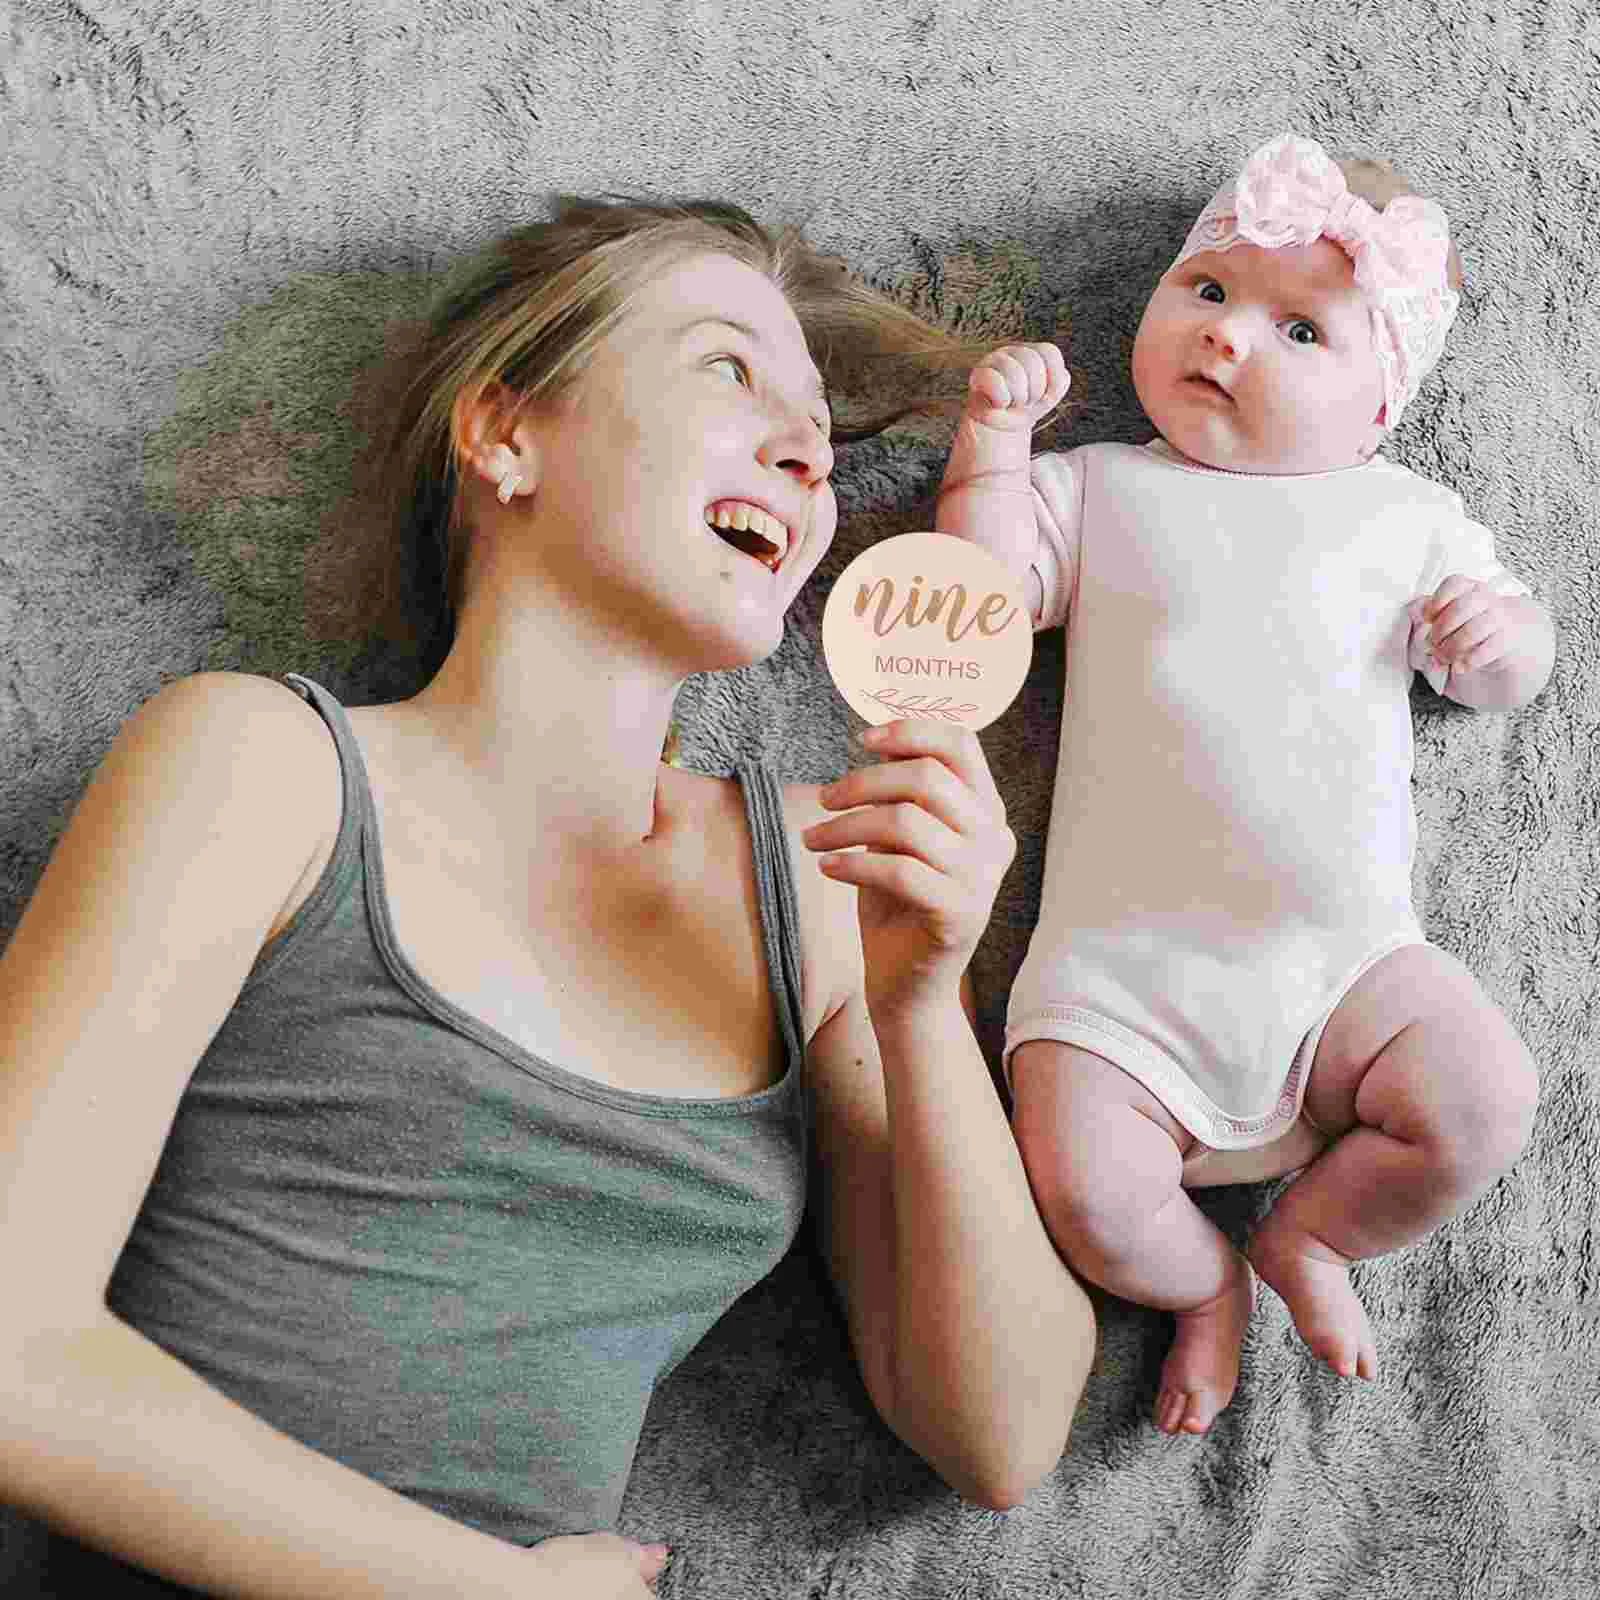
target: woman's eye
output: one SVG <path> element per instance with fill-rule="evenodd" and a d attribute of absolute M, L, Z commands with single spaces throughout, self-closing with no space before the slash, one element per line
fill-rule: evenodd
<path fill-rule="evenodd" d="M 713 358 L 708 364 L 711 368 L 723 368 L 732 374 L 735 380 L 745 387 L 750 387 L 750 375 L 749 370 L 743 361 L 733 355 L 723 354 Z"/>
<path fill-rule="evenodd" d="M 1219 304 L 1224 302 L 1225 294 L 1221 286 L 1213 280 L 1201 280 L 1197 286 L 1197 292 L 1201 298 Z"/>
<path fill-rule="evenodd" d="M 1316 326 L 1310 321 L 1303 319 L 1296 319 L 1287 325 L 1286 332 L 1287 336 L 1292 342 L 1303 345 L 1313 345 L 1319 343 L 1319 336 Z"/>

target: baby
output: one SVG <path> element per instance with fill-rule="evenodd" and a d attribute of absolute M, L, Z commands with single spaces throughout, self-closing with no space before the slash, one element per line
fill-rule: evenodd
<path fill-rule="evenodd" d="M 1459 961 L 1426 941 L 1409 899 L 1415 828 L 1408 688 L 1412 669 L 1464 706 L 1521 706 L 1544 686 L 1554 654 L 1550 617 L 1497 562 L 1490 533 L 1465 517 L 1459 497 L 1375 453 L 1437 358 L 1459 300 L 1444 214 L 1375 163 L 1335 164 L 1315 141 L 1285 135 L 1259 150 L 1207 206 L 1148 302 L 1132 352 L 1133 385 L 1159 436 L 1145 447 L 1103 442 L 1029 461 L 1030 429 L 1064 396 L 1068 376 L 1053 344 L 1006 347 L 976 367 L 938 501 L 937 528 L 981 543 L 1026 585 L 1038 629 L 1065 624 L 1067 682 L 1039 921 L 1010 999 L 1004 1045 L 1018 1139 L 1044 1220 L 1069 1263 L 1112 1293 L 1177 1314 L 1153 1414 L 1165 1432 L 1203 1433 L 1232 1396 L 1257 1273 L 1284 1299 L 1309 1348 L 1340 1375 L 1376 1376 L 1375 1340 L 1347 1267 L 1418 1240 L 1464 1207 L 1512 1164 L 1529 1135 L 1537 1096 L 1536 1070 L 1517 1034 Z M 1240 1256 L 1184 1189 L 1299 1172 Z"/>

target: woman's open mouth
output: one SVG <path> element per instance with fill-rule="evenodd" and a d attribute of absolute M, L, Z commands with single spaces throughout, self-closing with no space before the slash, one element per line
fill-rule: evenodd
<path fill-rule="evenodd" d="M 762 508 L 744 500 L 726 499 L 712 503 L 705 512 L 705 522 L 722 541 L 755 560 L 772 572 L 777 572 L 789 548 L 790 534 L 785 524 Z"/>

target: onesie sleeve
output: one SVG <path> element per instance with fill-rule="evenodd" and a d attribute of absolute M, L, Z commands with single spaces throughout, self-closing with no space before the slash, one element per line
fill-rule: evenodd
<path fill-rule="evenodd" d="M 1031 567 L 1040 580 L 1042 595 L 1040 614 L 1035 623 L 1035 631 L 1062 625 L 1066 621 L 1075 581 L 1083 511 L 1083 471 L 1076 451 L 1067 454 L 1047 453 L 1032 459 L 1030 474 L 1038 538 Z"/>
<path fill-rule="evenodd" d="M 1418 583 L 1416 593 L 1421 596 L 1431 595 L 1448 576 L 1457 575 L 1487 583 L 1500 595 L 1529 595 L 1532 591 L 1499 562 L 1491 530 L 1467 517 L 1459 497 L 1451 495 L 1451 514 L 1443 518 L 1430 545 L 1428 563 Z M 1425 646 L 1427 624 L 1417 621 L 1412 624 L 1409 647 L 1409 662 L 1413 669 L 1421 671 L 1434 692 L 1442 694 L 1450 672 L 1447 664 L 1435 660 Z"/>

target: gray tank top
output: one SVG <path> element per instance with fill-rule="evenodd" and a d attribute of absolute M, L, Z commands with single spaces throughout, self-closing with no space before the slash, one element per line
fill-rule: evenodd
<path fill-rule="evenodd" d="M 419 976 L 395 942 L 373 805 L 359 749 L 342 706 L 321 686 L 293 674 L 287 679 L 329 723 L 343 767 L 343 815 L 332 858 L 306 902 L 257 963 L 189 1083 L 147 1197 L 109 1285 L 111 1308 L 236 1400 L 292 1436 L 449 1516 L 514 1542 L 613 1526 L 653 1387 L 790 1247 L 802 1219 L 806 1167 L 798 922 L 780 795 L 766 770 L 741 771 L 773 999 L 787 1062 L 776 1085 L 742 1097 L 685 1099 L 630 1092 L 575 1075 L 530 1053 L 454 1005 Z"/>

